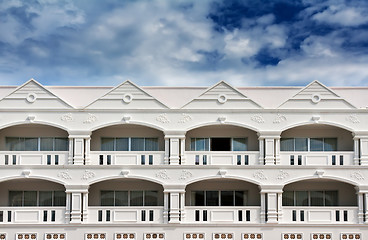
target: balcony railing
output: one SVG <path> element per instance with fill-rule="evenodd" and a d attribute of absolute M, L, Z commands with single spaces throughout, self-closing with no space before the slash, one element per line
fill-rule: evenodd
<path fill-rule="evenodd" d="M 45 224 L 60 224 L 65 223 L 65 207 L 0 207 L 0 223 L 8 223 L 31 224 L 40 223 Z"/>
<path fill-rule="evenodd" d="M 128 151 L 130 152 L 122 151 L 113 151 L 109 152 L 105 151 L 92 151 L 90 155 L 92 165 L 160 165 L 164 164 L 164 151 Z"/>
<path fill-rule="evenodd" d="M 0 151 L 0 165 L 63 165 L 67 164 L 68 160 L 68 151 Z"/>
<path fill-rule="evenodd" d="M 354 223 L 354 224 L 358 223 L 358 207 L 344 207 L 342 206 L 334 207 L 283 207 L 283 212 L 282 223 L 308 223 L 312 224 L 327 223 Z"/>
<path fill-rule="evenodd" d="M 337 152 L 280 152 L 280 160 L 281 165 L 354 165 L 354 151 L 341 151 Z"/>
<path fill-rule="evenodd" d="M 206 151 L 186 151 L 186 165 L 259 165 L 259 151 L 235 151 L 237 152 L 231 151 L 212 152 Z"/>
<path fill-rule="evenodd" d="M 149 223 L 147 224 L 154 223 L 163 223 L 163 206 L 139 207 L 116 207 L 94 206 L 88 208 L 88 222 L 93 223 Z"/>
<path fill-rule="evenodd" d="M 229 207 L 223 207 L 193 206 L 189 206 L 185 208 L 186 214 L 185 222 L 194 223 L 198 222 L 205 223 L 260 223 L 260 206 Z"/>

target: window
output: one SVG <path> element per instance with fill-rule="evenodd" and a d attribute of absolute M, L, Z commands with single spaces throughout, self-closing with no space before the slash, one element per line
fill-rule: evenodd
<path fill-rule="evenodd" d="M 66 195 L 64 191 L 9 191 L 9 206 L 65 206 L 66 204 Z"/>
<path fill-rule="evenodd" d="M 191 138 L 191 151 L 247 151 L 248 147 L 247 138 Z"/>
<path fill-rule="evenodd" d="M 102 206 L 158 206 L 158 191 L 101 191 L 100 195 L 101 205 Z"/>
<path fill-rule="evenodd" d="M 64 138 L 42 137 L 26 138 L 24 137 L 6 137 L 6 150 L 9 151 L 68 151 L 68 138 Z"/>
<path fill-rule="evenodd" d="M 192 191 L 191 194 L 191 205 L 194 206 L 246 206 L 247 204 L 247 192 L 245 191 L 229 191 L 225 190 L 227 191 Z"/>
<path fill-rule="evenodd" d="M 285 191 L 283 194 L 283 206 L 338 206 L 338 191 Z"/>
<path fill-rule="evenodd" d="M 101 138 L 101 151 L 158 151 L 159 148 L 158 143 L 158 138 L 131 138 L 125 137 L 127 138 Z"/>
<path fill-rule="evenodd" d="M 337 138 L 281 138 L 281 140 L 280 147 L 281 151 L 337 151 Z"/>

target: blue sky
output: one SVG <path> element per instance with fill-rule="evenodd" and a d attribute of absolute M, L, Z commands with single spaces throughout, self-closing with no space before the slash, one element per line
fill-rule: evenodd
<path fill-rule="evenodd" d="M 209 86 L 223 79 L 236 86 L 277 86 L 288 85 L 303 86 L 316 79 L 329 86 L 368 86 L 368 1 L 364 0 L 184 0 L 149 0 L 145 1 L 115 0 L 0 0 L 0 85 L 19 85 L 33 77 L 44 85 L 103 85 L 114 86 L 128 79 L 142 86 L 154 85 L 175 86 Z"/>

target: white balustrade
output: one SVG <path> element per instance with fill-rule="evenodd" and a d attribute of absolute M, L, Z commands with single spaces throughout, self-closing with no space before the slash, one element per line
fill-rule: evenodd
<path fill-rule="evenodd" d="M 280 154 L 281 161 L 280 162 L 281 165 L 315 165 L 319 166 L 334 165 L 354 165 L 354 151 L 345 151 L 323 152 L 288 152 L 282 151 Z"/>
<path fill-rule="evenodd" d="M 259 151 L 221 151 L 217 152 L 211 151 L 185 151 L 186 159 L 186 165 L 259 165 Z"/>
<path fill-rule="evenodd" d="M 0 224 L 13 224 L 17 223 L 22 224 L 33 224 L 37 223 L 48 224 L 61 224 L 65 223 L 65 207 L 0 207 Z"/>
<path fill-rule="evenodd" d="M 164 151 L 91 151 L 90 155 L 91 159 L 91 165 L 164 165 Z"/>
<path fill-rule="evenodd" d="M 185 211 L 186 215 L 185 222 L 193 223 L 197 222 L 206 223 L 260 223 L 260 206 L 246 206 L 224 207 L 219 207 L 197 206 L 186 206 Z"/>
<path fill-rule="evenodd" d="M 0 165 L 63 165 L 67 164 L 68 160 L 68 151 L 0 151 Z"/>

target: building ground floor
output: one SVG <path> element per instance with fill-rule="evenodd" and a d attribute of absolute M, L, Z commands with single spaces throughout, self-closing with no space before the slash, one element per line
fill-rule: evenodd
<path fill-rule="evenodd" d="M 161 240 L 189 240 L 193 239 L 220 240 L 235 240 L 258 239 L 268 240 L 301 239 L 307 240 L 320 239 L 332 239 L 336 240 L 345 239 L 368 239 L 368 225 L 317 225 L 290 225 L 284 224 L 254 225 L 234 224 L 230 225 L 224 224 L 212 225 L 200 224 L 190 224 L 152 225 L 126 224 L 122 225 L 116 224 L 97 225 L 85 224 L 72 224 L 62 225 L 22 225 L 0 226 L 0 239 L 12 240 L 19 239 L 35 239 L 39 240 L 54 239 L 83 240 L 81 239 L 101 239 L 114 240 L 119 239 L 142 240 L 154 239 Z"/>

